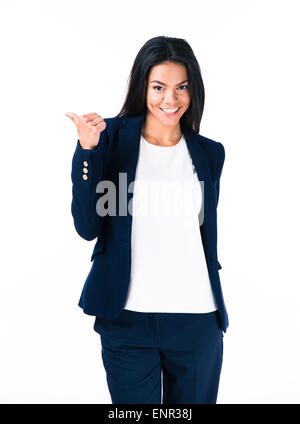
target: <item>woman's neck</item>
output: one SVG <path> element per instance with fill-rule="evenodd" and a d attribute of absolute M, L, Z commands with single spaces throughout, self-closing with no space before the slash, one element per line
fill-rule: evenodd
<path fill-rule="evenodd" d="M 151 119 L 151 116 L 147 115 L 145 121 L 142 127 L 141 133 L 144 138 L 151 143 L 158 145 L 165 146 L 170 146 L 178 143 L 182 136 L 181 130 L 179 122 L 174 126 L 166 126 L 161 123 L 158 119 Z"/>

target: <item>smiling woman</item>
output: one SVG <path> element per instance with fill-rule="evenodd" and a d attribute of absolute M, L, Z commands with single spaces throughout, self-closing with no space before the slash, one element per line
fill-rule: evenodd
<path fill-rule="evenodd" d="M 229 323 L 221 287 L 217 249 L 217 210 L 221 174 L 226 152 L 221 143 L 198 134 L 204 106 L 204 89 L 199 65 L 189 44 L 183 39 L 160 36 L 148 40 L 139 51 L 132 67 L 127 95 L 123 107 L 117 116 L 104 119 L 94 112 L 76 120 L 82 144 L 78 141 L 72 163 L 73 196 L 72 211 L 76 231 L 87 240 L 97 239 L 92 256 L 92 266 L 84 284 L 79 303 L 85 313 L 95 316 L 94 330 L 101 335 L 102 356 L 112 403 L 208 403 L 216 403 L 223 355 L 223 335 Z M 161 396 L 162 390 L 161 377 L 163 377 L 163 400 Z M 103 185 L 110 189 L 104 194 Z"/>

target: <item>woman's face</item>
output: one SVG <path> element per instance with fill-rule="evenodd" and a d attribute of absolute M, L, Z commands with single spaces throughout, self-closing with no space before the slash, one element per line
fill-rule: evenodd
<path fill-rule="evenodd" d="M 164 125 L 176 125 L 189 106 L 191 100 L 190 98 L 189 85 L 187 73 L 185 66 L 181 64 L 170 62 L 166 62 L 152 67 L 149 74 L 147 90 L 147 101 L 148 113 L 150 112 L 161 121 Z M 175 111 L 168 111 L 168 109 L 175 109 Z"/>

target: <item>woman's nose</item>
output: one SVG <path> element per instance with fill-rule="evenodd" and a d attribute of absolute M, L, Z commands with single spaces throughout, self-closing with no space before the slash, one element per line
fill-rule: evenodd
<path fill-rule="evenodd" d="M 164 103 L 167 104 L 173 105 L 176 104 L 177 98 L 177 93 L 172 91 L 168 91 L 170 92 L 166 92 L 164 98 Z"/>

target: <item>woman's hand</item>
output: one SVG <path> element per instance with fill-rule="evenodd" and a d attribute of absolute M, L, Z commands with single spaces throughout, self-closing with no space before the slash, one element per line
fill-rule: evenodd
<path fill-rule="evenodd" d="M 80 145 L 84 149 L 95 149 L 98 145 L 100 133 L 106 128 L 106 124 L 104 120 L 101 116 L 96 113 L 90 113 L 79 116 L 72 112 L 64 113 L 73 121 L 76 126 L 79 138 Z"/>

